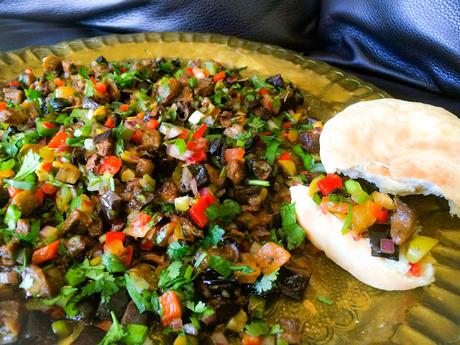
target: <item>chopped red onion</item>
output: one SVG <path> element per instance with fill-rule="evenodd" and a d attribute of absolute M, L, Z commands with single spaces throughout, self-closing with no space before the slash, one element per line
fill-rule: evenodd
<path fill-rule="evenodd" d="M 192 191 L 195 197 L 199 197 L 198 186 L 197 187 L 197 182 L 195 178 L 192 178 L 190 181 L 190 185 L 189 183 L 190 188 Z"/>
<path fill-rule="evenodd" d="M 393 254 L 395 251 L 395 244 L 393 240 L 384 238 L 380 240 L 380 250 L 382 253 L 389 254 Z"/>
<path fill-rule="evenodd" d="M 197 334 L 198 336 L 198 331 L 193 324 L 189 323 L 183 326 L 185 333 L 196 336 Z"/>
<path fill-rule="evenodd" d="M 183 325 L 182 319 L 173 319 L 175 320 L 171 321 L 170 325 L 173 330 L 178 330 L 182 329 Z"/>
<path fill-rule="evenodd" d="M 237 124 L 239 125 L 234 125 L 225 129 L 223 133 L 224 135 L 228 137 L 236 140 L 244 131 L 244 129 L 241 125 Z"/>
<path fill-rule="evenodd" d="M 205 315 L 202 319 L 202 322 L 206 325 L 210 325 L 214 323 L 216 320 L 216 315 L 214 312 L 213 314 L 206 316 Z"/>
<path fill-rule="evenodd" d="M 187 150 L 186 151 L 182 153 L 180 152 L 178 147 L 174 144 L 169 144 L 167 145 L 166 146 L 166 151 L 167 155 L 180 160 L 185 161 L 192 156 L 193 153 L 191 151 Z"/>

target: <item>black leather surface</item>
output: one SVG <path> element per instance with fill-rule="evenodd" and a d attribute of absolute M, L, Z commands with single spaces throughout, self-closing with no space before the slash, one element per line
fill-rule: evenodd
<path fill-rule="evenodd" d="M 460 0 L 261 0 L 257 1 L 241 0 L 152 1 L 138 0 L 78 0 L 74 1 L 0 0 L 0 50 L 15 49 L 30 45 L 49 44 L 68 39 L 114 33 L 149 31 L 180 31 L 213 32 L 237 36 L 253 40 L 267 42 L 293 49 L 353 72 L 386 90 L 397 97 L 442 105 L 460 116 Z"/>

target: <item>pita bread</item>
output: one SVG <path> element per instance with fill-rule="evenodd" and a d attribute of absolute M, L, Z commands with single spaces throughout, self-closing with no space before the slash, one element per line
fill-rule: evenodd
<path fill-rule="evenodd" d="M 460 119 L 445 109 L 425 104 L 394 99 L 381 99 L 361 102 L 351 105 L 331 119 L 325 124 L 320 139 L 320 154 L 322 163 L 328 173 L 339 172 L 354 178 L 361 177 L 375 184 L 381 191 L 399 195 L 418 194 L 442 196 L 449 200 L 452 214 L 460 216 Z"/>
<path fill-rule="evenodd" d="M 434 270 L 431 263 L 422 264 L 422 273 L 418 278 L 408 274 L 410 266 L 406 258 L 401 253 L 398 261 L 372 256 L 370 243 L 368 238 L 354 239 L 351 233 L 343 235 L 341 231 L 343 224 L 342 220 L 330 213 L 324 214 L 319 207 L 310 197 L 307 186 L 298 185 L 290 188 L 292 202 L 296 202 L 297 221 L 306 230 L 307 236 L 313 245 L 325 252 L 326 256 L 364 283 L 373 287 L 384 290 L 406 290 L 429 284 L 434 281 Z"/>

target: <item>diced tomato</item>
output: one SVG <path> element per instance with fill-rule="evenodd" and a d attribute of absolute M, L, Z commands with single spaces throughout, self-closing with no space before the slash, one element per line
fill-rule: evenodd
<path fill-rule="evenodd" d="M 124 246 L 122 241 L 114 239 L 108 243 L 106 242 L 103 247 L 105 253 L 110 253 L 119 257 L 124 254 L 126 253 L 126 249 Z"/>
<path fill-rule="evenodd" d="M 133 227 L 142 227 L 146 225 L 151 221 L 152 217 L 148 214 L 144 212 L 139 212 L 136 217 L 136 218 L 132 223 Z"/>
<path fill-rule="evenodd" d="M 262 88 L 258 90 L 258 93 L 261 95 L 268 95 L 269 93 L 269 92 L 266 88 Z"/>
<path fill-rule="evenodd" d="M 159 121 L 156 119 L 151 119 L 146 123 L 146 127 L 150 129 L 155 130 L 159 127 Z"/>
<path fill-rule="evenodd" d="M 48 129 L 50 129 L 55 128 L 55 124 L 52 124 L 54 123 L 48 121 L 44 121 L 43 123 L 42 121 L 42 126 Z"/>
<path fill-rule="evenodd" d="M 261 136 L 268 136 L 272 135 L 272 132 L 269 131 L 265 131 L 258 134 Z"/>
<path fill-rule="evenodd" d="M 193 70 L 193 68 L 191 67 L 189 67 L 186 69 L 187 73 L 188 73 L 192 75 L 194 75 Z"/>
<path fill-rule="evenodd" d="M 94 84 L 94 89 L 98 92 L 102 94 L 105 94 L 107 92 L 107 88 L 105 84 L 106 83 L 101 82 L 97 82 L 95 83 Z"/>
<path fill-rule="evenodd" d="M 124 265 L 129 267 L 131 265 L 133 258 L 133 254 L 134 250 L 132 245 L 128 245 L 126 248 L 125 253 L 122 254 L 119 258 L 120 260 Z"/>
<path fill-rule="evenodd" d="M 275 271 L 288 262 L 291 256 L 289 252 L 279 245 L 273 242 L 266 242 L 258 251 L 256 255 L 256 260 L 257 264 L 262 270 L 263 274 L 269 274 Z"/>
<path fill-rule="evenodd" d="M 121 70 L 124 74 L 127 70 L 127 68 L 126 67 L 122 67 Z"/>
<path fill-rule="evenodd" d="M 226 149 L 224 153 L 224 158 L 227 163 L 229 163 L 232 161 L 243 161 L 244 159 L 245 150 L 242 148 L 233 148 L 231 149 Z"/>
<path fill-rule="evenodd" d="M 104 174 L 106 172 L 110 173 L 111 175 L 115 175 L 120 169 L 122 165 L 122 160 L 119 158 L 115 156 L 107 156 L 102 162 L 99 171 L 100 174 Z"/>
<path fill-rule="evenodd" d="M 108 117 L 104 124 L 106 127 L 110 128 L 114 128 L 115 126 L 115 121 L 114 117 L 110 116 L 111 117 Z"/>
<path fill-rule="evenodd" d="M 189 132 L 189 130 L 187 129 L 183 129 L 181 133 L 178 137 L 178 138 L 183 139 L 184 139 L 184 140 L 188 138 Z"/>
<path fill-rule="evenodd" d="M 328 195 L 338 188 L 342 188 L 343 186 L 343 182 L 340 176 L 339 176 L 335 174 L 327 174 L 326 177 L 318 181 L 317 185 L 320 191 L 323 195 Z"/>
<path fill-rule="evenodd" d="M 205 133 L 207 128 L 207 124 L 202 124 L 196 131 L 192 136 L 192 138 L 197 140 L 203 137 Z"/>
<path fill-rule="evenodd" d="M 290 121 L 286 121 L 282 123 L 282 128 L 285 128 L 286 129 L 291 127 L 293 123 Z"/>
<path fill-rule="evenodd" d="M 125 239 L 125 233 L 121 232 L 118 232 L 110 231 L 106 233 L 105 243 L 109 243 L 115 240 L 118 240 L 122 242 L 123 243 Z"/>
<path fill-rule="evenodd" d="M 47 172 L 51 171 L 52 167 L 52 163 L 50 162 L 46 162 L 41 165 L 41 169 Z"/>
<path fill-rule="evenodd" d="M 226 73 L 223 71 L 218 72 L 216 75 L 213 76 L 213 82 L 216 83 L 221 80 L 225 78 L 226 77 Z"/>
<path fill-rule="evenodd" d="M 202 151 L 195 153 L 190 157 L 187 159 L 187 163 L 190 164 L 196 164 L 201 162 L 205 160 L 206 160 L 206 152 Z"/>
<path fill-rule="evenodd" d="M 242 345 L 261 345 L 262 343 L 262 337 L 258 336 L 253 336 L 246 334 L 245 333 L 242 339 Z"/>
<path fill-rule="evenodd" d="M 162 326 L 168 326 L 174 320 L 182 318 L 182 311 L 179 296 L 173 291 L 171 290 L 164 293 L 159 299 L 160 304 L 162 312 Z"/>
<path fill-rule="evenodd" d="M 373 211 L 374 215 L 377 220 L 378 223 L 383 224 L 387 222 L 389 215 L 389 214 L 388 210 L 379 205 L 374 203 L 373 206 Z"/>
<path fill-rule="evenodd" d="M 290 152 L 286 151 L 287 152 L 283 152 L 278 158 L 278 160 L 292 160 L 292 158 Z"/>
<path fill-rule="evenodd" d="M 18 80 L 15 80 L 11 81 L 7 84 L 10 86 L 16 87 L 20 86 L 20 82 Z"/>
<path fill-rule="evenodd" d="M 130 140 L 135 143 L 139 145 L 142 143 L 142 138 L 143 134 L 141 130 L 136 130 L 131 137 Z"/>
<path fill-rule="evenodd" d="M 2 102 L 4 101 L 0 102 L 0 111 L 2 111 L 6 109 L 7 107 L 7 106 L 6 102 Z"/>
<path fill-rule="evenodd" d="M 186 146 L 188 150 L 195 152 L 206 151 L 207 149 L 207 142 L 205 141 L 189 141 Z"/>
<path fill-rule="evenodd" d="M 59 240 L 57 240 L 47 245 L 38 249 L 33 252 L 32 257 L 32 263 L 36 265 L 38 265 L 44 262 L 55 259 L 56 258 L 58 254 Z"/>
<path fill-rule="evenodd" d="M 59 148 L 67 146 L 66 143 L 67 138 L 71 138 L 73 136 L 63 131 L 59 131 L 54 137 L 53 136 L 48 144 L 49 149 L 50 148 Z"/>
<path fill-rule="evenodd" d="M 124 104 L 120 105 L 119 109 L 121 112 L 125 112 L 129 110 L 129 105 L 127 104 Z"/>
<path fill-rule="evenodd" d="M 190 208 L 189 213 L 192 219 L 200 228 L 204 228 L 208 222 L 208 219 L 205 212 L 208 207 L 216 202 L 216 198 L 209 192 L 201 196 L 194 205 Z"/>
<path fill-rule="evenodd" d="M 410 263 L 410 267 L 409 272 L 410 274 L 416 277 L 418 277 L 422 274 L 421 269 L 420 263 Z"/>
<path fill-rule="evenodd" d="M 56 78 L 55 77 L 54 82 L 57 87 L 64 86 L 65 84 L 65 83 L 62 79 L 58 78 Z"/>
<path fill-rule="evenodd" d="M 154 242 L 152 240 L 144 238 L 141 242 L 140 247 L 142 250 L 149 251 L 153 248 L 154 244 Z"/>
<path fill-rule="evenodd" d="M 35 192 L 36 199 L 40 202 L 38 203 L 43 203 L 45 195 L 43 191 L 41 189 L 37 189 Z"/>
<path fill-rule="evenodd" d="M 15 197 L 15 196 L 21 192 L 22 192 L 22 190 L 11 186 L 9 186 L 8 188 L 7 186 L 8 193 L 11 199 Z"/>

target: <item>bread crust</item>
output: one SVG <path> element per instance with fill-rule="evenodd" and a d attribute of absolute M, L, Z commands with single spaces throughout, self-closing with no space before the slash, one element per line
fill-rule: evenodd
<path fill-rule="evenodd" d="M 339 172 L 354 178 L 361 177 L 375 184 L 381 191 L 398 195 L 419 194 L 432 194 L 444 197 L 449 200 L 452 214 L 460 215 L 460 119 L 445 109 L 421 103 L 404 101 L 395 99 L 381 99 L 354 103 L 325 123 L 320 139 L 320 154 L 322 163 L 328 173 Z"/>

